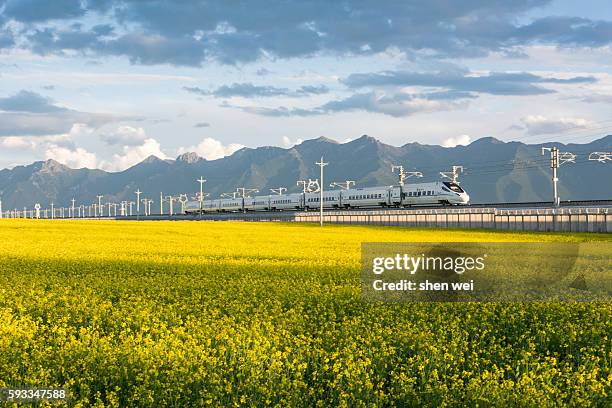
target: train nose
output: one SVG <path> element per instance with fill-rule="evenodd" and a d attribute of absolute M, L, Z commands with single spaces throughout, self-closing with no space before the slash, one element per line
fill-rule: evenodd
<path fill-rule="evenodd" d="M 470 199 L 469 195 L 466 193 L 462 193 L 461 196 L 462 202 L 466 204 L 469 203 L 469 199 Z"/>

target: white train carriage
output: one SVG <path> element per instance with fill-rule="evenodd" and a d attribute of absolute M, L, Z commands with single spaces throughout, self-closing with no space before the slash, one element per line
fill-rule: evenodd
<path fill-rule="evenodd" d="M 266 211 L 270 209 L 270 196 L 257 196 L 253 197 L 246 197 L 244 200 L 244 209 L 248 211 Z"/>
<path fill-rule="evenodd" d="M 340 190 L 336 191 L 323 191 L 323 208 L 327 208 L 329 209 L 336 208 L 340 208 L 342 205 L 342 194 Z M 304 193 L 304 206 L 306 210 L 320 208 L 320 193 Z"/>
<path fill-rule="evenodd" d="M 292 210 L 299 209 L 303 208 L 303 194 L 299 193 L 293 193 L 295 194 L 277 195 L 270 196 L 270 210 Z"/>
<path fill-rule="evenodd" d="M 214 200 L 219 202 L 218 211 L 223 212 L 237 212 L 243 210 L 243 198 L 232 198 L 230 199 L 226 199 Z"/>
<path fill-rule="evenodd" d="M 219 211 L 219 200 L 204 200 L 202 203 L 202 208 L 203 212 L 214 212 Z M 198 214 L 200 211 L 200 201 L 190 201 L 186 203 L 185 212 L 187 214 Z"/>
<path fill-rule="evenodd" d="M 354 207 L 375 207 L 379 206 L 383 207 L 393 205 L 392 196 L 398 205 L 401 201 L 398 188 L 397 194 L 393 196 L 393 187 L 372 187 L 370 188 L 362 188 L 350 189 L 342 191 L 342 205 L 347 208 Z"/>
<path fill-rule="evenodd" d="M 469 203 L 469 196 L 460 186 L 455 183 L 449 182 L 434 182 L 428 183 L 410 184 L 404 187 L 403 192 L 402 205 L 406 206 L 419 205 L 434 205 L 438 204 L 455 205 L 461 205 Z"/>
<path fill-rule="evenodd" d="M 218 212 L 219 210 L 220 200 L 204 200 L 203 205 L 203 211 L 206 212 Z"/>
<path fill-rule="evenodd" d="M 198 214 L 200 210 L 200 202 L 198 201 L 188 201 L 185 206 L 185 214 Z"/>

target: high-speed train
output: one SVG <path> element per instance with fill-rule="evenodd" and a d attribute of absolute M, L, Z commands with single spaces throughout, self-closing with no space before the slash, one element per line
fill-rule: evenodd
<path fill-rule="evenodd" d="M 411 184 L 403 187 L 395 186 L 356 188 L 344 190 L 331 190 L 323 192 L 323 209 L 338 209 L 384 207 L 402 207 L 426 205 L 464 205 L 469 203 L 469 195 L 456 183 L 448 181 L 439 181 L 438 182 Z M 320 193 L 311 193 L 307 192 L 278 195 L 266 195 L 241 198 L 224 198 L 212 200 L 203 200 L 202 207 L 204 212 L 272 211 L 289 210 L 314 210 L 320 208 Z M 200 201 L 189 201 L 184 209 L 187 214 L 196 214 L 200 212 Z"/>

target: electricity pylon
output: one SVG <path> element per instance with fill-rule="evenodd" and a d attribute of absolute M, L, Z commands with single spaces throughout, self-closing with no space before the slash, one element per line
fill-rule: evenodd
<path fill-rule="evenodd" d="M 452 183 L 459 184 L 458 178 L 459 174 L 459 173 L 463 173 L 464 169 L 464 167 L 463 166 L 459 166 L 453 165 L 451 171 L 449 172 L 439 172 L 439 174 L 444 178 L 446 178 L 450 179 Z"/>
<path fill-rule="evenodd" d="M 557 147 L 554 146 L 550 148 L 542 147 L 542 155 L 544 155 L 546 150 L 550 152 L 550 164 L 552 171 L 553 197 L 554 202 L 554 206 L 560 206 L 560 198 L 558 194 L 558 189 L 557 185 L 559 180 L 557 174 L 557 170 L 559 166 L 565 163 L 575 163 L 576 155 L 572 153 L 568 152 L 560 153 Z"/>

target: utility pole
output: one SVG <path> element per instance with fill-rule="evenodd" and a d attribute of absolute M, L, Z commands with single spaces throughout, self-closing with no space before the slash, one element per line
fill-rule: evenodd
<path fill-rule="evenodd" d="M 75 202 L 76 200 L 74 198 L 71 200 L 72 204 L 71 210 L 72 212 L 72 218 L 75 218 Z"/>
<path fill-rule="evenodd" d="M 163 194 L 164 193 L 160 192 L 160 215 L 163 215 L 163 203 L 164 201 Z"/>
<path fill-rule="evenodd" d="M 275 189 L 270 189 L 270 191 L 278 195 L 283 195 L 283 192 L 288 190 L 286 189 L 288 188 L 280 187 Z"/>
<path fill-rule="evenodd" d="M 144 198 L 142 201 L 145 206 L 145 214 L 146 216 L 150 216 L 151 214 L 151 204 L 153 201 L 152 199 Z"/>
<path fill-rule="evenodd" d="M 179 201 L 181 205 L 181 214 L 185 214 L 185 210 L 186 204 L 188 201 L 188 195 L 186 194 L 179 194 L 178 202 Z"/>
<path fill-rule="evenodd" d="M 566 152 L 560 153 L 557 147 L 554 146 L 550 148 L 542 147 L 542 155 L 544 155 L 546 150 L 550 152 L 550 159 L 552 172 L 553 194 L 553 200 L 554 206 L 558 207 L 560 204 L 560 198 L 558 194 L 558 181 L 557 170 L 560 165 L 569 162 L 575 163 L 576 155 L 572 153 Z"/>
<path fill-rule="evenodd" d="M 338 187 L 342 189 L 343 190 L 349 190 L 351 185 L 355 185 L 355 181 L 350 181 L 348 180 L 344 182 L 333 182 L 330 184 L 330 188 Z"/>
<path fill-rule="evenodd" d="M 418 171 L 411 171 L 407 172 L 405 171 L 403 166 L 401 165 L 392 165 L 391 169 L 393 173 L 396 170 L 398 170 L 399 184 L 402 188 L 403 187 L 405 183 L 405 179 L 411 177 L 423 177 L 422 173 Z"/>
<path fill-rule="evenodd" d="M 398 169 L 398 182 L 400 189 L 400 200 L 404 200 L 404 192 L 405 180 L 406 178 L 415 177 L 422 178 L 423 174 L 418 171 L 413 171 L 405 172 L 403 165 L 392 165 L 391 170 L 393 174 Z"/>
<path fill-rule="evenodd" d="M 50 203 L 51 209 L 51 219 L 54 219 L 55 215 L 54 207 L 54 203 L 52 202 Z"/>
<path fill-rule="evenodd" d="M 242 202 L 243 212 L 246 213 L 245 202 L 245 198 L 247 198 L 251 192 L 259 192 L 259 190 L 257 189 L 249 189 L 242 187 L 241 188 L 237 188 L 236 191 L 238 195 L 242 197 Z"/>
<path fill-rule="evenodd" d="M 2 207 L 2 201 L 0 197 L 0 218 L 3 218 Z"/>
<path fill-rule="evenodd" d="M 307 187 L 308 183 L 306 180 L 298 180 L 297 182 L 297 186 L 300 186 L 301 183 L 303 190 L 304 195 L 307 191 Z"/>
<path fill-rule="evenodd" d="M 136 207 L 137 220 L 139 220 L 140 210 L 140 196 L 142 192 L 138 189 L 137 190 L 135 193 L 137 197 L 136 204 L 137 209 Z"/>
<path fill-rule="evenodd" d="M 171 195 L 167 196 L 166 196 L 165 200 L 169 202 L 169 216 L 172 217 L 173 215 L 173 204 L 175 199 L 176 198 Z"/>
<path fill-rule="evenodd" d="M 321 156 L 320 162 L 316 162 L 315 164 L 317 164 L 320 168 L 320 185 L 319 189 L 320 195 L 320 225 L 322 228 L 323 224 L 323 198 L 324 172 L 324 167 L 328 165 L 330 163 L 325 163 L 323 160 L 323 156 Z"/>
<path fill-rule="evenodd" d="M 442 177 L 445 177 L 450 179 L 452 183 L 459 184 L 458 177 L 459 173 L 463 173 L 464 169 L 463 166 L 459 166 L 453 165 L 452 168 L 451 172 L 439 172 Z"/>
<path fill-rule="evenodd" d="M 203 184 L 208 180 L 203 179 L 202 175 L 200 178 L 196 180 L 200 185 L 199 205 L 199 214 L 200 218 L 202 217 L 203 207 L 203 202 L 204 198 L 203 191 Z"/>
<path fill-rule="evenodd" d="M 103 210 L 102 206 L 101 201 L 103 197 L 102 195 L 97 195 L 98 202 L 99 216 L 103 216 Z"/>

